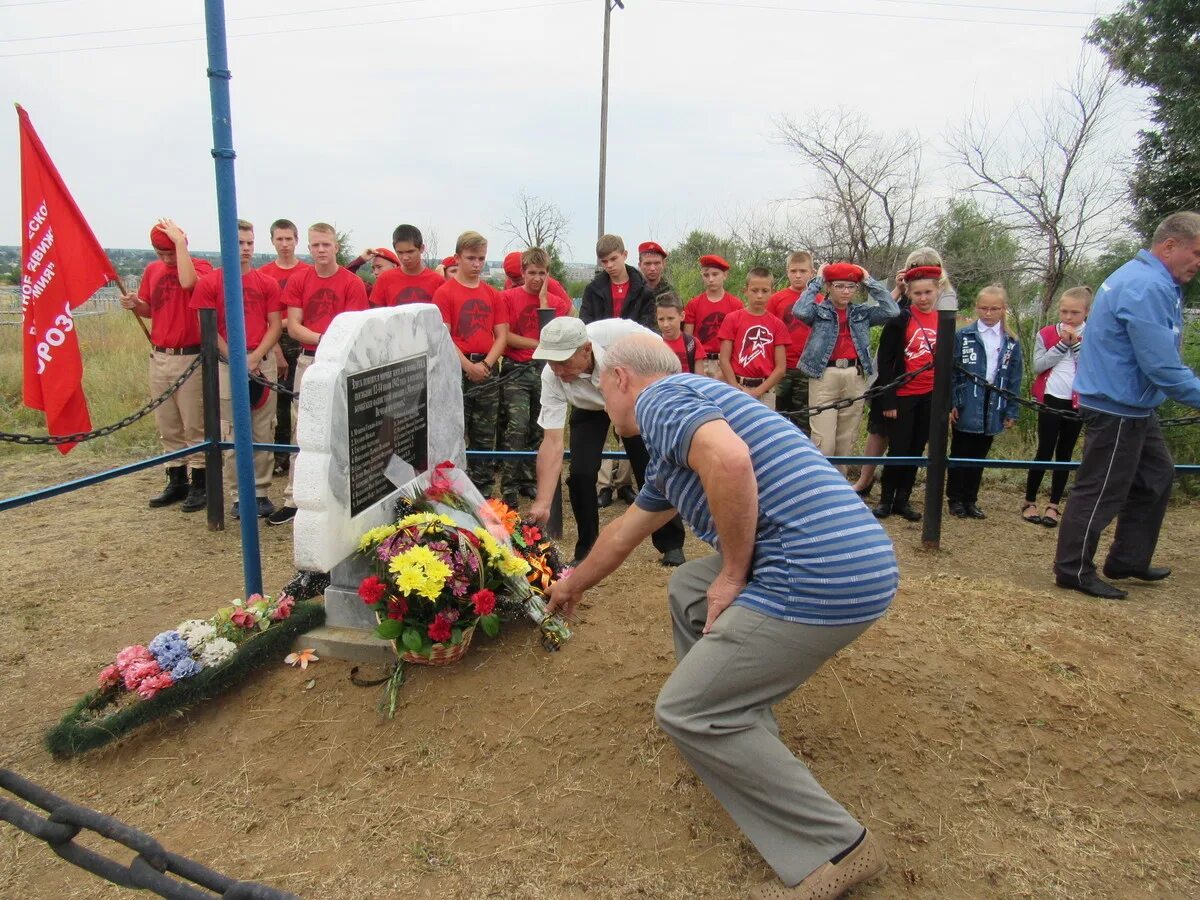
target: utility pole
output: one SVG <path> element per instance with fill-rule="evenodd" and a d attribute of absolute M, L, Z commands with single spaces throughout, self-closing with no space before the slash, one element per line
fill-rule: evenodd
<path fill-rule="evenodd" d="M 623 0 L 603 0 L 605 6 L 603 34 L 602 86 L 601 109 L 599 165 L 598 200 L 598 223 L 597 234 L 598 238 L 605 233 L 606 160 L 607 146 L 609 61 L 611 13 L 614 6 L 624 9 Z"/>

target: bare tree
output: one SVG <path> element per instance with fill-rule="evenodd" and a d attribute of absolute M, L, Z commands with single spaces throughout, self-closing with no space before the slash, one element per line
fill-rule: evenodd
<path fill-rule="evenodd" d="M 506 219 L 498 226 L 498 230 L 512 237 L 527 248 L 538 247 L 548 249 L 553 246 L 561 249 L 570 247 L 564 242 L 570 221 L 557 204 L 521 191 L 517 197 L 518 214 L 513 218 Z"/>
<path fill-rule="evenodd" d="M 881 274 L 893 273 L 927 216 L 920 194 L 922 157 L 922 145 L 918 136 L 909 132 L 883 133 L 874 130 L 862 112 L 841 108 L 812 114 L 799 121 L 785 117 L 777 123 L 778 138 L 818 175 L 813 192 L 803 199 L 813 207 L 797 237 L 822 259 L 849 258 Z"/>
<path fill-rule="evenodd" d="M 1087 254 L 1107 244 L 1122 231 L 1120 214 L 1126 201 L 1126 173 L 1110 140 L 1113 107 L 1120 83 L 1108 67 L 1083 61 L 1069 85 L 1060 89 L 1040 108 L 1026 108 L 1014 113 L 1000 128 L 994 128 L 982 117 L 969 116 L 950 138 L 952 158 L 968 175 L 966 189 L 980 199 L 1020 242 L 1022 267 L 1040 283 L 1039 311 L 1044 320 L 1069 268 Z"/>
<path fill-rule="evenodd" d="M 436 268 L 441 262 L 441 257 L 439 253 L 439 239 L 437 230 L 432 227 L 428 227 L 423 231 L 424 249 L 424 261 L 426 266 L 430 268 Z"/>

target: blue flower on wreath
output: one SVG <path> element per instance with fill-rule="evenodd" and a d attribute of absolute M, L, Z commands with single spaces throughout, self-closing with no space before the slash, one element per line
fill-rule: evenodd
<path fill-rule="evenodd" d="M 171 675 L 176 682 L 196 675 L 204 668 L 202 664 L 189 656 L 185 656 L 171 669 Z"/>
<path fill-rule="evenodd" d="M 190 653 L 186 642 L 180 635 L 178 631 L 171 630 L 162 632 L 151 641 L 148 648 L 163 671 L 172 671 L 184 658 L 190 658 Z"/>

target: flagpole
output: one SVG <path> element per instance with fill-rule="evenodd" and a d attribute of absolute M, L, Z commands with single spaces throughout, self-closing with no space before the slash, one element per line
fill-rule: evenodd
<path fill-rule="evenodd" d="M 208 56 L 207 72 L 209 80 L 217 199 L 230 377 L 244 584 L 246 596 L 263 593 L 253 455 L 253 436 L 248 384 L 242 278 L 238 240 L 236 194 L 229 83 L 231 76 L 228 64 L 224 0 L 204 0 Z"/>
<path fill-rule="evenodd" d="M 143 318 L 137 314 L 136 310 L 128 310 L 134 317 L 138 323 L 148 343 L 151 342 L 150 335 Z M 114 280 L 119 290 L 122 295 L 128 293 L 124 282 L 120 275 L 116 274 Z"/>

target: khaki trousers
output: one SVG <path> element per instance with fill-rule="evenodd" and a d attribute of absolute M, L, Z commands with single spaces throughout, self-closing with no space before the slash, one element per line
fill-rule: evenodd
<path fill-rule="evenodd" d="M 845 409 L 824 411 L 811 416 L 810 421 L 813 442 L 825 456 L 846 456 L 852 454 L 858 435 L 864 405 L 862 400 Z M 809 405 L 815 406 L 830 402 L 862 396 L 866 389 L 866 380 L 856 367 L 841 368 L 827 367 L 821 379 L 809 379 Z M 838 466 L 840 471 L 845 471 L 845 466 Z"/>
<path fill-rule="evenodd" d="M 808 769 L 781 740 L 772 707 L 792 693 L 836 653 L 868 629 L 872 623 L 837 626 L 815 626 L 784 621 L 735 605 L 724 610 L 708 635 L 701 635 L 707 613 L 707 590 L 721 569 L 722 557 L 716 554 L 682 564 L 669 581 L 669 600 L 677 665 L 658 696 L 655 711 L 658 722 L 705 784 L 785 885 L 792 886 L 858 839 L 864 828 L 821 787 Z"/>
<path fill-rule="evenodd" d="M 697 355 L 696 366 L 696 374 L 702 375 L 719 380 L 723 380 L 723 373 L 721 369 L 719 360 L 715 359 L 710 360 L 702 357 L 703 350 L 699 350 Z"/>
<path fill-rule="evenodd" d="M 619 488 L 628 486 L 637 491 L 632 468 L 628 459 L 620 460 L 602 460 L 597 481 L 597 490 L 608 488 L 616 492 Z M 619 438 L 613 429 L 610 434 L 617 439 L 619 449 Z"/>
<path fill-rule="evenodd" d="M 314 357 L 302 353 L 296 362 L 293 389 L 295 393 L 299 394 L 304 374 L 309 366 L 313 363 Z M 284 505 L 294 508 L 293 493 L 294 477 L 296 466 L 296 457 L 293 456 L 288 475 L 287 485 L 285 490 Z M 292 401 L 292 418 L 293 424 L 291 437 L 292 443 L 296 443 L 296 438 L 299 414 L 298 399 Z"/>
<path fill-rule="evenodd" d="M 256 443 L 273 443 L 277 404 L 277 394 L 273 391 L 267 391 L 267 401 L 260 408 L 251 410 L 252 440 Z M 228 365 L 219 364 L 222 439 L 228 441 L 233 439 L 232 397 Z M 274 454 L 270 451 L 255 451 L 254 464 L 256 496 L 265 498 L 272 481 Z M 233 497 L 237 496 L 237 485 L 235 453 L 231 450 L 224 453 L 224 487 Z M 272 381 L 277 381 L 277 363 L 273 350 L 261 364 L 261 375 Z"/>
<path fill-rule="evenodd" d="M 197 369 L 177 391 L 153 412 L 164 453 L 178 450 L 205 441 L 201 371 Z M 149 362 L 149 386 L 152 397 L 157 397 L 167 390 L 195 359 L 196 355 L 172 355 L 152 350 Z M 169 463 L 168 467 L 187 466 L 194 470 L 203 470 L 205 466 L 204 456 L 201 452 Z"/>

